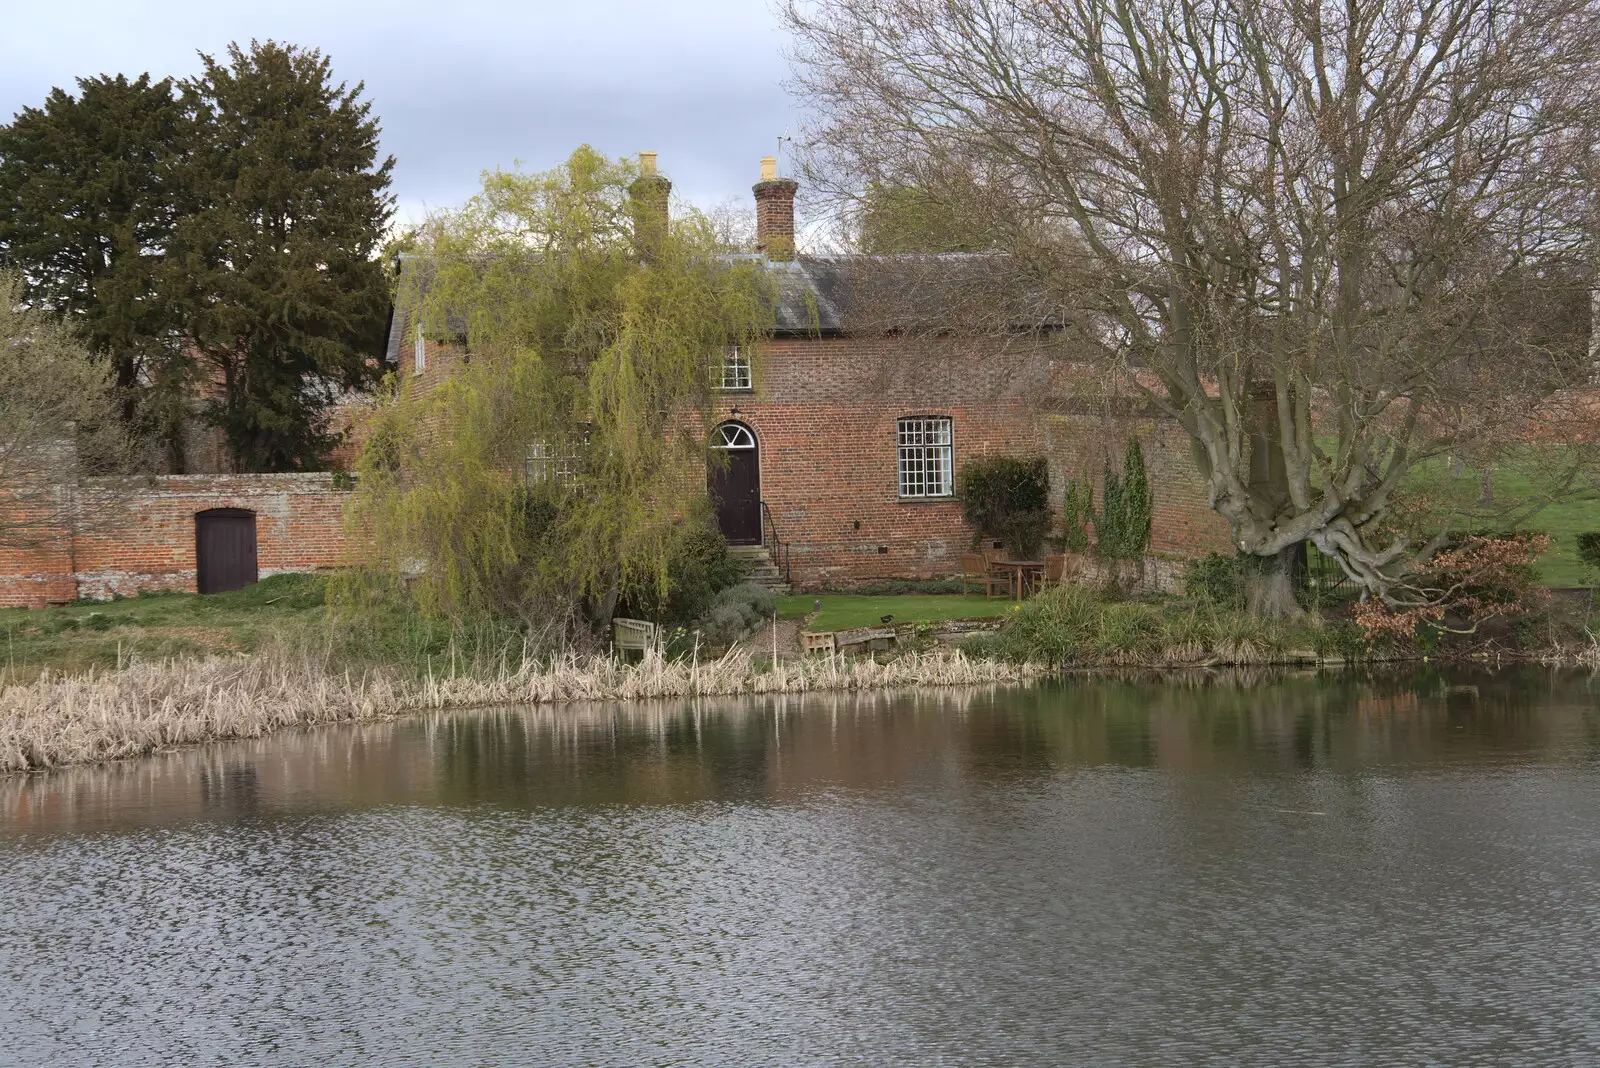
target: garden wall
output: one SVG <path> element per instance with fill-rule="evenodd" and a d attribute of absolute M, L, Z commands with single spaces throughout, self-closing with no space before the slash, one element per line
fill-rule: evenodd
<path fill-rule="evenodd" d="M 293 474 L 157 476 L 132 492 L 113 493 L 107 483 L 89 479 L 78 488 L 80 515 L 110 517 L 81 523 L 78 531 L 62 530 L 46 548 L 26 550 L 0 550 L 0 607 L 39 607 L 81 599 L 101 599 L 159 590 L 196 591 L 196 513 L 217 508 L 243 509 L 255 514 L 259 577 L 329 568 L 345 562 L 343 511 L 348 492 L 335 487 L 332 473 Z"/>

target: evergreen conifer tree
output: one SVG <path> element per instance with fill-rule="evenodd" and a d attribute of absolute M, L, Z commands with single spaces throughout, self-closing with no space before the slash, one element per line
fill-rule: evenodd
<path fill-rule="evenodd" d="M 394 205 L 388 191 L 393 158 L 378 159 L 379 127 L 360 86 L 333 83 L 329 60 L 318 51 L 270 42 L 230 47 L 225 63 L 203 55 L 204 72 L 184 87 L 195 116 L 196 139 L 185 169 L 185 192 L 194 202 L 177 223 L 173 270 L 183 280 L 184 327 L 198 361 L 197 377 L 218 387 L 206 414 L 223 431 L 236 468 L 252 472 L 320 467 L 335 441 L 322 422 L 345 388 L 359 387 L 377 376 L 388 302 L 386 281 L 376 254 Z"/>
<path fill-rule="evenodd" d="M 1123 520 L 1123 547 L 1125 555 L 1131 558 L 1141 556 L 1150 542 L 1152 531 L 1152 499 L 1145 462 L 1137 439 L 1130 439 L 1125 456 L 1122 490 Z"/>
<path fill-rule="evenodd" d="M 137 418 L 139 396 L 160 380 L 172 352 L 173 310 L 162 275 L 177 208 L 172 176 L 190 128 L 170 78 L 153 82 L 148 74 L 130 80 L 123 75 L 79 79 L 77 97 L 57 87 L 40 108 L 24 108 L 0 133 L 0 264 L 17 272 L 25 283 L 24 300 L 64 317 L 94 352 L 110 364 L 126 422 Z"/>

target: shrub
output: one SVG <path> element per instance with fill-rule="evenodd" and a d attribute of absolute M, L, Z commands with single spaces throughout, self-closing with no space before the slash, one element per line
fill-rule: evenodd
<path fill-rule="evenodd" d="M 963 586 L 960 580 L 952 579 L 928 580 L 898 579 L 865 584 L 836 590 L 831 589 L 822 592 L 869 596 L 930 595 L 961 594 Z"/>
<path fill-rule="evenodd" d="M 1064 493 L 1061 544 L 1065 552 L 1084 553 L 1088 551 L 1090 544 L 1088 525 L 1093 519 L 1093 485 L 1087 477 L 1080 482 L 1075 478 L 1069 480 Z"/>
<path fill-rule="evenodd" d="M 971 461 L 962 467 L 957 480 L 957 493 L 966 520 L 976 526 L 980 535 L 1002 538 L 1010 552 L 1030 558 L 1038 553 L 1049 528 L 1049 482 L 1047 466 L 1043 458 L 1022 459 L 1002 456 Z"/>
<path fill-rule="evenodd" d="M 1547 534 L 1520 534 L 1501 536 L 1469 535 L 1457 546 L 1435 555 L 1388 589 L 1388 601 L 1366 600 L 1357 605 L 1352 615 L 1371 645 L 1419 642 L 1430 648 L 1451 635 L 1474 635 L 1487 620 L 1522 616 L 1545 605 L 1549 594 L 1538 584 L 1536 560 L 1550 544 Z"/>
<path fill-rule="evenodd" d="M 1007 619 L 1002 632 L 1003 638 L 1021 658 L 1039 661 L 1053 666 L 1067 663 L 1080 657 L 1093 641 L 1099 626 L 1102 607 L 1089 588 L 1074 584 L 1064 584 L 1049 588 L 1025 602 Z"/>
<path fill-rule="evenodd" d="M 1242 610 L 1246 604 L 1245 568 L 1238 556 L 1227 556 L 1212 552 L 1205 557 L 1190 561 L 1183 579 L 1185 594 L 1192 599 L 1215 607 L 1233 610 Z"/>
<path fill-rule="evenodd" d="M 699 627 L 704 638 L 711 644 L 726 645 L 739 640 L 764 621 L 772 617 L 776 609 L 776 597 L 770 590 L 752 583 L 742 583 L 723 590 L 714 598 Z"/>
<path fill-rule="evenodd" d="M 667 625 L 687 625 L 707 614 L 718 594 L 738 584 L 742 576 L 739 564 L 729 553 L 726 541 L 718 529 L 708 508 L 698 508 L 685 520 L 679 537 L 674 545 L 667 564 L 667 592 L 664 599 L 652 591 L 637 592 L 619 605 L 616 614 L 651 619 Z"/>
<path fill-rule="evenodd" d="M 1145 463 L 1138 440 L 1130 440 L 1125 454 L 1122 476 L 1118 476 L 1108 461 L 1103 471 L 1102 511 L 1095 519 L 1097 555 L 1112 559 L 1134 559 L 1142 556 L 1151 538 L 1153 502 Z"/>
<path fill-rule="evenodd" d="M 1591 568 L 1600 569 L 1600 532 L 1584 532 L 1577 535 L 1576 541 L 1577 555 L 1580 562 Z"/>

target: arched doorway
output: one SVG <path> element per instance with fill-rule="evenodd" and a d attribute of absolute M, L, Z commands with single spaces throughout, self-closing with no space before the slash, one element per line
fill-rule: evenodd
<path fill-rule="evenodd" d="M 195 516 L 195 537 L 198 592 L 202 594 L 220 593 L 238 589 L 258 581 L 256 529 L 256 514 L 244 509 L 222 508 L 198 512 Z"/>
<path fill-rule="evenodd" d="M 710 446 L 715 454 L 708 463 L 707 483 L 708 491 L 716 511 L 719 528 L 730 545 L 756 545 L 762 542 L 759 451 L 756 439 L 750 428 L 741 423 L 727 421 L 713 431 Z"/>

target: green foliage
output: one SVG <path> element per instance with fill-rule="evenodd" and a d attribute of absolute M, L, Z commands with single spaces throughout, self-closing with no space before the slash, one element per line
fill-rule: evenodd
<path fill-rule="evenodd" d="M 53 88 L 41 108 L 23 108 L 9 125 L 0 128 L 0 264 L 20 272 L 28 281 L 26 299 L 70 321 L 89 348 L 107 363 L 124 402 L 123 419 L 135 418 L 139 396 L 160 388 L 172 357 L 168 337 L 176 322 L 168 295 L 167 260 L 150 252 L 168 248 L 179 198 L 174 168 L 192 127 L 170 81 L 120 76 L 79 79 L 77 95 Z"/>
<path fill-rule="evenodd" d="M 632 163 L 609 160 L 584 145 L 560 168 L 541 174 L 495 172 L 485 176 L 483 191 L 460 210 L 436 215 L 415 237 L 416 254 L 400 278 L 400 315 L 440 338 L 462 329 L 473 360 L 437 389 L 419 390 L 409 380 L 377 416 L 364 454 L 352 518 L 374 558 L 390 573 L 420 570 L 413 588 L 428 612 L 463 619 L 481 615 L 519 618 L 567 636 L 604 628 L 619 601 L 653 606 L 673 614 L 673 566 L 703 534 L 705 439 L 715 397 L 706 362 L 734 342 L 754 351 L 776 314 L 770 286 L 756 266 L 719 259 L 714 228 L 692 211 L 649 233 L 648 248 L 636 242 L 630 189 L 638 184 Z M 709 589 L 716 579 L 685 580 Z M 529 458 L 534 445 L 547 460 Z"/>
<path fill-rule="evenodd" d="M 1145 462 L 1137 440 L 1130 440 L 1125 454 L 1122 475 L 1118 476 L 1108 461 L 1103 472 L 1102 509 L 1095 519 L 1097 554 L 1112 559 L 1135 559 L 1143 555 L 1151 537 L 1153 504 Z"/>
<path fill-rule="evenodd" d="M 738 561 L 729 554 L 726 540 L 717 527 L 713 513 L 703 502 L 685 521 L 667 564 L 668 592 L 663 599 L 655 586 L 642 590 L 617 607 L 619 615 L 648 619 L 666 625 L 687 626 L 704 615 L 721 592 L 739 584 L 742 572 Z"/>
<path fill-rule="evenodd" d="M 172 240 L 183 283 L 178 297 L 187 334 L 201 354 L 202 377 L 221 381 L 223 393 L 208 408 L 209 419 L 223 431 L 237 465 L 250 472 L 321 468 L 336 439 L 323 427 L 324 416 L 345 389 L 371 384 L 386 325 L 389 294 L 377 253 L 393 209 L 388 189 L 393 158 L 378 160 L 379 126 L 361 89 L 333 83 L 330 61 L 319 52 L 268 42 L 245 49 L 231 45 L 225 63 L 202 55 L 203 73 L 184 88 L 195 122 L 193 141 L 183 170 L 185 191 L 193 206 L 179 218 Z"/>
<path fill-rule="evenodd" d="M 1600 532 L 1583 532 L 1576 535 L 1575 539 L 1577 559 L 1586 567 L 1600 569 Z"/>
<path fill-rule="evenodd" d="M 1048 589 L 1025 602 L 1006 620 L 1003 633 L 1006 641 L 1021 659 L 1031 659 L 1055 666 L 1073 663 L 1089 648 L 1100 628 L 1104 607 L 1090 588 L 1077 584 L 1062 584 Z"/>
<path fill-rule="evenodd" d="M 1008 658 L 1057 666 L 1111 663 L 1178 664 L 1217 660 L 1236 663 L 1263 662 L 1290 650 L 1354 657 L 1363 649 L 1359 629 L 1346 621 L 1330 622 L 1309 616 L 1292 627 L 1255 618 L 1240 608 L 1225 607 L 1200 598 L 1189 604 L 1172 601 L 1112 601 L 1081 585 L 1065 585 L 1044 590 L 1007 618 L 996 641 L 984 650 Z"/>
<path fill-rule="evenodd" d="M 1081 481 L 1071 477 L 1066 487 L 1063 499 L 1062 544 L 1065 551 L 1073 553 L 1086 553 L 1090 546 L 1088 524 L 1094 520 L 1092 482 L 1086 478 Z"/>
<path fill-rule="evenodd" d="M 1246 606 L 1246 564 L 1239 557 L 1210 553 L 1205 557 L 1191 561 L 1187 566 L 1183 581 L 1185 594 L 1192 599 L 1220 608 L 1242 611 Z"/>
<path fill-rule="evenodd" d="M 26 109 L 0 131 L 0 202 L 16 207 L 0 215 L 0 261 L 20 268 L 30 280 L 29 300 L 67 318 L 113 369 L 125 422 L 166 443 L 169 465 L 182 471 L 193 397 L 201 384 L 221 386 L 202 414 L 223 432 L 238 467 L 247 471 L 321 468 L 335 440 L 323 420 L 343 389 L 371 384 L 383 338 L 389 296 L 375 252 L 391 217 L 390 160 L 377 160 L 378 125 L 358 87 L 333 84 L 329 63 L 319 52 L 270 43 L 230 47 L 226 64 L 203 55 L 203 73 L 189 82 L 113 77 L 80 80 L 77 98 L 55 89 L 41 109 Z"/>
<path fill-rule="evenodd" d="M 962 467 L 958 475 L 956 488 L 965 519 L 976 526 L 980 534 L 1000 538 L 1010 551 L 1024 557 L 1037 556 L 1049 527 L 1049 479 L 1046 461 L 1042 458 L 1024 459 L 1000 456 L 970 461 Z"/>
<path fill-rule="evenodd" d="M 727 645 L 740 639 L 765 621 L 772 619 L 776 611 L 776 597 L 769 589 L 752 583 L 742 583 L 719 592 L 698 624 L 701 634 L 708 643 L 715 645 Z"/>

